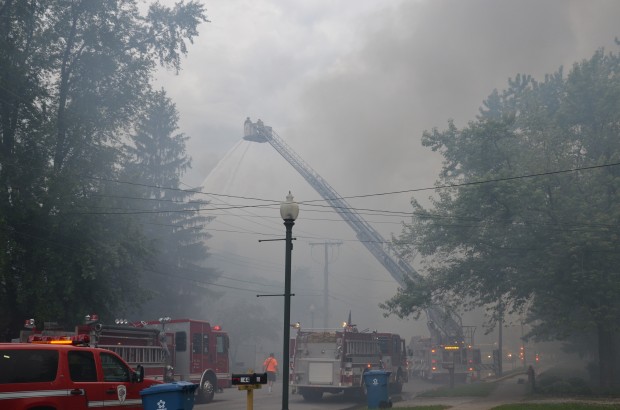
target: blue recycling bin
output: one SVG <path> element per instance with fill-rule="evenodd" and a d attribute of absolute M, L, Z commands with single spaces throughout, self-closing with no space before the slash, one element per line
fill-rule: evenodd
<path fill-rule="evenodd" d="M 388 390 L 390 372 L 379 370 L 371 370 L 363 374 L 364 381 L 366 388 L 368 409 L 387 408 L 392 407 L 392 403 L 389 399 L 389 388 Z"/>
<path fill-rule="evenodd" d="M 143 408 L 146 410 L 156 410 L 160 409 L 173 410 L 192 410 L 194 405 L 194 397 L 195 391 L 198 385 L 188 382 L 180 381 L 171 383 L 158 384 L 142 390 L 140 392 Z"/>

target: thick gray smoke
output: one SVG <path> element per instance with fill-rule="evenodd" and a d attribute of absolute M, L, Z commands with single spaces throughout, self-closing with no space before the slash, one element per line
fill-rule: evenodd
<path fill-rule="evenodd" d="M 214 0 L 207 3 L 211 23 L 203 27 L 199 41 L 190 49 L 190 55 L 179 77 L 162 74 L 161 79 L 180 109 L 182 130 L 191 137 L 188 147 L 194 161 L 194 171 L 187 177 L 188 184 L 199 185 L 227 152 L 231 153 L 206 181 L 205 191 L 281 201 L 290 189 L 299 202 L 320 198 L 286 162 L 268 146 L 240 142 L 245 116 L 262 119 L 343 196 L 432 187 L 442 159 L 419 144 L 422 130 L 445 126 L 449 118 L 461 126 L 475 117 L 483 99 L 495 89 L 504 89 L 508 79 L 521 72 L 538 78 L 590 56 L 599 47 L 616 50 L 617 23 L 620 18 L 620 2 L 613 0 L 535 0 L 501 1 L 491 0 L 373 1 L 344 2 L 322 1 L 302 5 L 284 0 L 234 2 Z M 300 237 L 295 245 L 294 264 L 308 270 L 322 288 L 323 256 L 309 245 L 327 239 L 344 241 L 330 266 L 334 276 L 330 286 L 333 307 L 346 314 L 357 294 L 373 296 L 352 309 L 370 311 L 368 324 L 381 320 L 376 305 L 396 289 L 385 270 L 356 241 L 352 232 L 335 214 L 313 212 L 303 206 L 294 232 Z M 229 276 L 248 273 L 232 266 L 232 260 L 255 266 L 251 273 L 280 282 L 283 247 L 258 244 L 257 238 L 284 233 L 277 208 L 240 216 L 222 213 L 216 220 L 209 243 L 215 253 L 229 251 L 236 255 L 220 261 Z M 410 193 L 349 201 L 357 208 L 408 212 Z M 400 230 L 398 223 L 407 218 L 368 214 L 367 219 L 387 238 Z M 423 202 L 432 192 L 424 190 L 414 195 Z"/>

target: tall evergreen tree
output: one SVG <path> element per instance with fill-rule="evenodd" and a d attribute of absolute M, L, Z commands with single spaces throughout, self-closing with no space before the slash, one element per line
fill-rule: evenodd
<path fill-rule="evenodd" d="M 181 178 L 191 165 L 191 159 L 185 151 L 186 136 L 177 132 L 179 116 L 176 107 L 166 95 L 165 91 L 161 90 L 149 94 L 144 110 L 136 124 L 136 133 L 132 136 L 133 146 L 128 148 L 130 162 L 126 167 L 127 179 L 139 185 L 143 201 L 138 201 L 140 209 L 149 210 L 140 218 L 146 238 L 151 241 L 155 251 L 143 275 L 143 287 L 152 291 L 152 301 L 145 306 L 145 310 L 151 315 L 159 316 L 190 317 L 199 309 L 206 296 L 214 294 L 206 287 L 206 282 L 215 278 L 215 272 L 201 267 L 208 253 L 203 241 L 209 237 L 204 228 L 212 218 L 202 214 L 201 207 L 209 203 L 196 198 L 196 192 L 181 188 Z"/>

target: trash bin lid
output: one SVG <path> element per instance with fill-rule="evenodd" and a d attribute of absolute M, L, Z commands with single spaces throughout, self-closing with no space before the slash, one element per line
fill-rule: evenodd
<path fill-rule="evenodd" d="M 375 376 L 383 375 L 388 376 L 392 373 L 391 372 L 382 370 L 370 370 L 364 373 L 365 376 L 368 375 L 368 377 Z"/>
<path fill-rule="evenodd" d="M 157 384 L 147 388 L 140 391 L 140 395 L 145 395 L 162 393 L 174 391 L 190 390 L 193 391 L 199 386 L 190 382 L 182 381 L 178 382 L 166 383 L 161 384 Z"/>

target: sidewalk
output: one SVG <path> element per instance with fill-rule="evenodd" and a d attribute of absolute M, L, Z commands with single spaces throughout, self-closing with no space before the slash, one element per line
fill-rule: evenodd
<path fill-rule="evenodd" d="M 487 410 L 502 404 L 517 403 L 525 399 L 527 395 L 527 382 L 519 383 L 519 379 L 528 378 L 522 374 L 518 374 L 493 382 L 498 384 L 497 388 L 487 397 L 440 397 L 436 398 L 416 397 L 407 400 L 394 403 L 393 407 L 409 407 L 425 405 L 442 405 L 451 406 L 450 410 Z"/>

